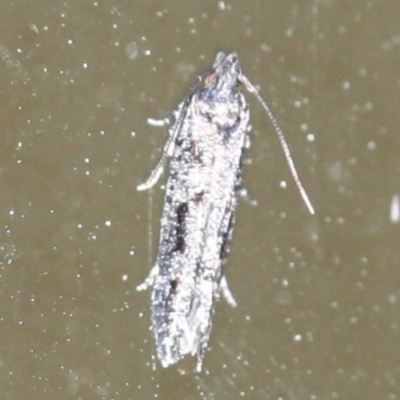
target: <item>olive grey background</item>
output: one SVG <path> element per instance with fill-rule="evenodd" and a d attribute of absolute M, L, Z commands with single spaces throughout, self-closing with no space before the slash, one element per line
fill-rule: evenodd
<path fill-rule="evenodd" d="M 50 2 L 15 0 L 0 3 L 0 390 L 2 399 L 312 399 L 398 399 L 400 391 L 400 275 L 399 214 L 400 173 L 399 140 L 400 31 L 397 1 L 264 1 L 87 1 Z M 136 192 L 136 185 L 144 181 L 155 165 L 166 138 L 167 127 L 155 127 L 146 120 L 168 118 L 199 75 L 211 66 L 217 51 L 237 51 L 245 74 L 257 85 L 282 126 L 302 180 L 316 208 L 316 216 L 309 215 L 292 180 L 271 123 L 253 96 L 248 94 L 252 112 L 252 142 L 244 172 L 244 184 L 258 204 L 256 208 L 240 200 L 226 275 L 239 306 L 234 310 L 222 301 L 217 303 L 210 343 L 201 375 L 193 374 L 194 360 L 189 359 L 169 369 L 153 368 L 154 346 L 149 328 L 150 292 L 138 293 L 135 288 L 146 276 L 155 258 L 163 192 L 160 184 L 148 192 Z"/>

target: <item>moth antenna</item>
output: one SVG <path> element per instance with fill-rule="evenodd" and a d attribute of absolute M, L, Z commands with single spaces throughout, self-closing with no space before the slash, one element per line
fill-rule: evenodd
<path fill-rule="evenodd" d="M 268 105 L 263 99 L 256 88 L 250 81 L 247 77 L 241 74 L 239 80 L 243 82 L 249 92 L 253 93 L 266 111 L 268 116 L 271 121 L 280 142 L 282 148 L 291 173 L 297 187 L 304 202 L 310 213 L 310 214 L 314 215 L 315 211 L 313 206 L 309 198 L 305 189 L 302 184 L 298 174 L 286 140 L 285 140 L 283 132 Z"/>

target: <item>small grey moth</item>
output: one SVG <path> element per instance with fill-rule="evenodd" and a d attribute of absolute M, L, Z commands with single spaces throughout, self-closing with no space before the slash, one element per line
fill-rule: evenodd
<path fill-rule="evenodd" d="M 169 131 L 169 137 L 159 162 L 146 182 L 136 187 L 139 191 L 149 189 L 157 182 L 169 159 L 169 174 L 166 185 L 158 252 L 156 261 L 148 277 L 137 289 L 142 290 L 152 286 L 151 302 L 152 316 L 152 327 L 158 359 L 164 367 L 174 364 L 187 355 L 197 356 L 197 371 L 201 370 L 203 357 L 208 344 L 211 329 L 215 298 L 222 294 L 233 307 L 236 303 L 228 287 L 222 267 L 229 251 L 228 244 L 233 229 L 237 199 L 241 186 L 243 152 L 248 141 L 250 115 L 248 102 L 240 90 L 242 85 L 255 95 L 266 111 L 276 131 L 295 182 L 310 212 L 314 215 L 314 210 L 300 181 L 283 134 L 269 108 L 249 79 L 243 73 L 236 53 L 227 54 L 220 52 L 216 57 L 212 68 L 201 77 L 200 82 L 191 89 L 175 113 L 175 122 Z"/>

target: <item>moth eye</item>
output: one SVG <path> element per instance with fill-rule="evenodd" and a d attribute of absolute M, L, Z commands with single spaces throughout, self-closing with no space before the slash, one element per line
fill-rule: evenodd
<path fill-rule="evenodd" d="M 207 87 L 213 86 L 214 82 L 214 80 L 216 76 L 217 75 L 215 70 L 213 70 L 204 76 L 204 85 Z"/>

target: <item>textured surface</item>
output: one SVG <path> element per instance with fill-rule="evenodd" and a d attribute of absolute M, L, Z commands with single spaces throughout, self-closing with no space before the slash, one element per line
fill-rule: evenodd
<path fill-rule="evenodd" d="M 400 391 L 399 347 L 400 321 L 400 224 L 395 212 L 400 191 L 400 95 L 399 0 L 303 1 L 294 0 L 250 1 L 114 0 L 53 2 L 14 0 L 0 2 L 0 189 L 0 400 L 39 400 L 216 399 L 398 400 Z M 301 178 L 318 211 L 311 218 L 300 199 L 269 121 L 253 96 L 245 94 L 251 106 L 252 146 L 246 153 L 242 181 L 259 206 L 249 207 L 239 199 L 231 248 L 225 271 L 239 307 L 233 309 L 222 300 L 216 304 L 212 330 L 201 374 L 191 374 L 195 359 L 188 357 L 171 367 L 152 369 L 151 355 L 156 351 L 149 327 L 150 316 L 149 295 L 134 289 L 155 263 L 166 173 L 154 189 L 140 194 L 135 188 L 150 172 L 166 139 L 166 129 L 148 125 L 147 118 L 161 119 L 170 115 L 198 74 L 211 66 L 217 51 L 237 51 L 243 69 L 272 108 L 286 135 Z"/>

